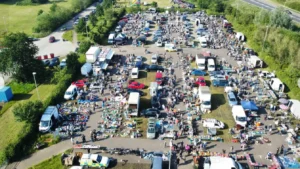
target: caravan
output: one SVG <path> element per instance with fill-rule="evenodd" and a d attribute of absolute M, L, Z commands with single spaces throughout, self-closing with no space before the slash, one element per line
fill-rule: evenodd
<path fill-rule="evenodd" d="M 237 125 L 239 125 L 243 127 L 245 127 L 247 123 L 247 117 L 243 107 L 240 105 L 234 105 L 232 108 L 232 115 Z"/>
<path fill-rule="evenodd" d="M 133 92 L 131 93 L 130 93 L 128 101 L 128 114 L 131 116 L 138 116 L 140 101 L 140 94 L 137 92 Z"/>

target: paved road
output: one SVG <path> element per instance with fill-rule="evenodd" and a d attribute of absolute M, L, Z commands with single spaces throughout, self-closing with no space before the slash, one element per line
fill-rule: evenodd
<path fill-rule="evenodd" d="M 276 8 L 276 7 L 283 6 L 283 5 L 276 4 L 271 2 L 272 1 L 266 0 L 243 0 L 246 2 L 257 6 L 261 8 L 267 9 L 268 10 L 272 10 Z M 294 21 L 299 22 L 300 22 L 300 13 L 292 11 L 291 10 L 292 14 L 290 14 L 291 17 Z"/>
<path fill-rule="evenodd" d="M 54 53 L 55 55 L 60 57 L 65 56 L 71 51 L 75 51 L 76 47 L 78 47 L 77 43 L 76 42 L 62 41 L 62 36 L 64 32 L 65 31 L 60 31 L 62 27 L 66 27 L 69 29 L 73 27 L 73 19 L 72 19 L 53 32 L 49 35 L 43 38 L 40 38 L 40 40 L 35 42 L 35 43 L 39 49 L 37 56 L 49 55 L 50 53 Z M 95 10 L 96 8 L 96 4 L 98 3 L 95 3 L 77 15 L 76 17 L 83 17 L 90 14 L 94 8 Z M 48 41 L 50 36 L 54 36 L 57 41 L 53 43 L 49 43 L 49 41 Z"/>

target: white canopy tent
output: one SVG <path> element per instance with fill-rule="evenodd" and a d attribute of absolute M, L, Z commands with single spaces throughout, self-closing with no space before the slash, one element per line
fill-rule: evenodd
<path fill-rule="evenodd" d="M 300 101 L 298 100 L 290 99 L 290 104 L 289 102 L 290 108 L 290 112 L 296 117 L 294 118 L 300 119 Z"/>

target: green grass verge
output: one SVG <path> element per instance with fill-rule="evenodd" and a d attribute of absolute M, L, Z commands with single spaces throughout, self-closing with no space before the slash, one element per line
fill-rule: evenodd
<path fill-rule="evenodd" d="M 290 8 L 294 10 L 299 12 L 300 10 L 300 1 L 296 0 L 270 0 L 276 3 L 278 3 L 285 6 L 285 7 Z"/>
<path fill-rule="evenodd" d="M 49 11 L 52 4 L 51 0 L 50 1 L 49 3 L 45 4 L 36 5 L 28 6 L 18 6 L 14 4 L 18 1 L 16 0 L 4 0 L 4 1 L 0 3 L 1 22 L 0 23 L 0 33 L 6 31 L 6 29 L 10 32 L 17 32 L 21 31 L 26 33 L 28 34 L 32 34 L 32 28 L 34 25 L 36 21 L 37 15 L 39 10 L 44 10 L 42 11 L 47 12 Z M 55 2 L 58 6 L 65 7 L 71 7 L 71 0 L 65 0 L 63 1 L 55 1 Z"/>
<path fill-rule="evenodd" d="M 158 7 L 162 8 L 167 7 L 171 7 L 172 5 L 170 0 L 144 0 L 140 2 L 143 4 L 145 2 L 149 3 L 148 4 L 149 7 L 153 1 L 154 3 L 154 1 L 157 2 Z M 118 0 L 116 1 L 120 4 L 126 5 L 129 4 L 127 5 L 132 5 L 132 2 L 134 1 L 130 0 Z"/>
<path fill-rule="evenodd" d="M 63 39 L 67 40 L 68 41 L 73 42 L 73 30 L 67 30 L 69 31 L 65 31 L 63 35 Z"/>
<path fill-rule="evenodd" d="M 25 123 L 21 122 L 17 122 L 12 112 L 13 106 L 12 106 L 5 111 L 0 118 L 1 123 L 0 124 L 0 152 L 4 150 L 9 143 L 13 143 L 18 142 L 18 136 L 23 130 Z M 44 101 L 46 98 L 50 96 L 52 92 L 55 88 L 55 85 L 47 84 L 43 84 L 39 86 L 38 87 L 39 94 L 40 96 L 40 100 Z M 34 89 L 29 93 L 20 95 L 18 99 L 13 103 L 19 103 L 26 100 L 37 100 L 38 98 L 36 90 Z"/>

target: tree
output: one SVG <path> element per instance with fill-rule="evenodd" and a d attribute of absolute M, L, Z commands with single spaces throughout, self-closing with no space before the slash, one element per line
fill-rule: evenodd
<path fill-rule="evenodd" d="M 67 73 L 67 69 L 66 68 L 62 69 L 61 69 L 57 67 L 54 69 L 54 75 L 51 80 L 51 83 L 56 84 L 60 82 L 61 81 L 65 81 L 72 78 L 69 76 L 73 76 L 72 75 Z"/>
<path fill-rule="evenodd" d="M 290 16 L 285 12 L 284 8 L 277 8 L 271 12 L 270 20 L 270 24 L 275 27 L 281 27 L 289 29 L 292 28 L 292 20 Z"/>
<path fill-rule="evenodd" d="M 151 4 L 151 6 L 156 8 L 158 6 L 157 3 L 158 2 L 153 1 Z"/>
<path fill-rule="evenodd" d="M 89 17 L 89 21 L 91 24 L 93 28 L 95 26 L 97 22 L 97 18 L 96 18 L 95 14 L 91 14 Z"/>
<path fill-rule="evenodd" d="M 77 53 L 71 52 L 67 55 L 66 65 L 67 67 L 67 73 L 69 73 L 73 75 L 76 74 L 80 67 L 80 64 L 78 58 L 79 60 L 79 55 Z"/>
<path fill-rule="evenodd" d="M 79 51 L 78 49 L 79 53 L 83 53 L 83 54 L 87 52 L 87 51 L 90 47 L 92 44 L 90 41 L 84 40 L 86 41 L 81 42 L 79 46 Z"/>
<path fill-rule="evenodd" d="M 96 13 L 96 16 L 100 17 L 98 16 L 103 16 L 104 14 L 104 10 L 102 5 L 97 5 L 95 15 Z"/>
<path fill-rule="evenodd" d="M 53 14 L 57 9 L 58 7 L 56 3 L 53 3 L 50 8 L 50 10 Z"/>
<path fill-rule="evenodd" d="M 46 70 L 42 62 L 34 58 L 38 50 L 37 46 L 34 45 L 33 41 L 29 39 L 25 33 L 10 33 L 4 37 L 2 44 L 5 47 L 0 54 L 0 72 L 4 74 L 11 74 L 13 79 L 20 82 L 33 82 L 33 77 L 32 72 L 38 72 L 38 75 L 36 77 L 38 81 L 43 80 L 45 76 Z"/>
<path fill-rule="evenodd" d="M 270 21 L 270 12 L 266 10 L 262 9 L 261 9 L 255 16 L 254 22 L 257 24 L 264 25 L 268 25 Z"/>
<path fill-rule="evenodd" d="M 76 27 L 76 32 L 81 33 L 85 32 L 86 30 L 86 23 L 83 18 L 80 18 L 78 23 Z"/>
<path fill-rule="evenodd" d="M 38 16 L 42 14 L 44 12 L 41 8 L 38 12 Z"/>
<path fill-rule="evenodd" d="M 37 124 L 39 120 L 40 116 L 43 112 L 44 110 L 43 105 L 41 101 L 27 101 L 29 102 L 22 103 L 17 106 L 14 106 L 13 110 L 12 111 L 14 114 L 18 122 L 19 121 L 23 121 L 27 123 L 30 123 Z"/>

